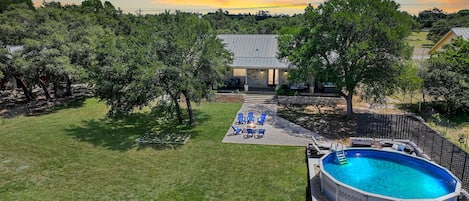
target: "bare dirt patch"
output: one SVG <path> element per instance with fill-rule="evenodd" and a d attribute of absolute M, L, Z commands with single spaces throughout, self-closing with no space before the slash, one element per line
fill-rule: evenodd
<path fill-rule="evenodd" d="M 313 131 L 329 139 L 344 143 L 348 143 L 350 137 L 356 136 L 357 128 L 357 119 L 347 120 L 346 117 L 346 105 L 339 104 L 341 105 L 330 106 L 308 105 L 280 105 L 278 109 L 278 115 L 303 127 Z M 371 105 L 365 102 L 358 100 L 354 101 L 354 113 L 383 114 L 402 114 L 402 112 L 391 104 L 389 105 Z"/>

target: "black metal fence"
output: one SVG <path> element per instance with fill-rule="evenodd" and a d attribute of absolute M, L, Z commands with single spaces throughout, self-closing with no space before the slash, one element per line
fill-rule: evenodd
<path fill-rule="evenodd" d="M 419 148 L 435 162 L 448 169 L 461 180 L 463 189 L 469 189 L 469 154 L 434 130 L 429 127 L 417 117 L 409 115 L 393 115 L 371 114 L 358 114 L 357 137 L 379 138 L 398 139 L 405 139 L 410 140 L 416 144 Z"/>

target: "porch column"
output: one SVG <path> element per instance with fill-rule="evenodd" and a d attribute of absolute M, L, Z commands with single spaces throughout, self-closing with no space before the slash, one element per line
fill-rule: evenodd
<path fill-rule="evenodd" d="M 244 91 L 247 92 L 248 92 L 249 88 L 248 81 L 248 70 L 246 67 L 245 72 L 245 76 Z"/>

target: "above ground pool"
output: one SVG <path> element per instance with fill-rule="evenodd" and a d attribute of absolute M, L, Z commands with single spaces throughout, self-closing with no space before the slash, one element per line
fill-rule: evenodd
<path fill-rule="evenodd" d="M 461 188 L 461 184 L 457 178 L 444 168 L 427 160 L 393 151 L 386 151 L 374 149 L 348 149 L 344 151 L 348 163 L 341 165 L 337 160 L 336 153 L 331 153 L 323 157 L 320 162 L 321 174 L 321 188 L 323 192 L 329 200 L 339 200 L 343 201 L 350 200 L 409 200 L 413 199 L 422 200 L 456 200 Z"/>

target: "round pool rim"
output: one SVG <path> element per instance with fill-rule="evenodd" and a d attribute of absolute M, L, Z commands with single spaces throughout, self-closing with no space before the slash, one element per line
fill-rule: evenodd
<path fill-rule="evenodd" d="M 320 158 L 319 162 L 321 190 L 329 200 L 335 201 L 338 200 L 348 200 L 343 197 L 350 197 L 350 200 L 370 200 L 397 201 L 412 200 L 416 199 L 409 199 L 397 198 L 379 194 L 368 192 L 354 187 L 344 183 L 336 179 L 325 170 L 324 167 L 323 160 L 332 154 L 336 155 L 335 152 L 330 152 L 332 153 L 327 154 Z M 457 182 L 454 191 L 445 195 L 438 197 L 439 198 L 420 199 L 418 200 L 425 201 L 445 201 L 456 200 L 460 194 L 461 188 L 461 181 L 453 174 L 447 169 L 433 162 L 423 158 L 398 152 L 397 151 L 377 149 L 373 148 L 348 148 L 344 150 L 346 154 L 348 150 L 359 151 L 365 151 L 384 152 L 394 154 L 401 156 L 412 158 L 434 166 L 440 169 L 450 175 Z M 331 189 L 331 187 L 336 187 L 335 189 Z"/>

